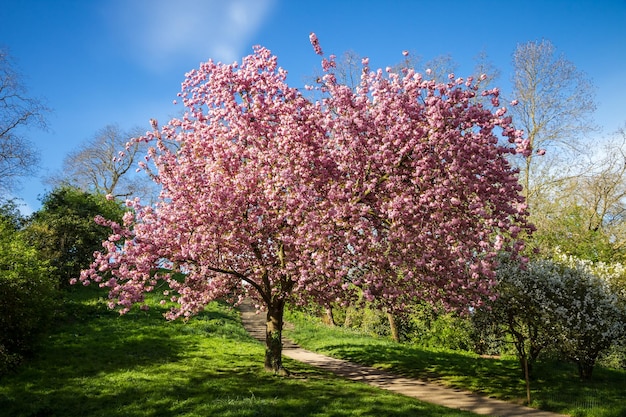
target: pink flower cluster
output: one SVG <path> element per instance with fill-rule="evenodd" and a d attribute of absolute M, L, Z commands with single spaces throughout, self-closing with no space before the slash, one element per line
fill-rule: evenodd
<path fill-rule="evenodd" d="M 351 301 L 359 288 L 366 297 L 394 310 L 416 300 L 439 301 L 455 309 L 476 305 L 492 295 L 496 254 L 501 250 L 520 251 L 522 230 L 530 230 L 515 171 L 506 160 L 508 154 L 527 151 L 521 134 L 499 106 L 497 89 L 481 92 L 472 81 L 452 77 L 446 84 L 425 79 L 415 71 L 371 71 L 365 59 L 360 85 L 354 90 L 336 81 L 332 56 L 323 66 L 326 72 L 319 87 L 324 99 L 314 103 L 286 83 L 286 73 L 268 49 L 258 47 L 239 64 L 205 63 L 188 74 L 179 97 L 186 113 L 161 128 L 153 121 L 153 132 L 138 140 L 154 143 L 148 156 L 155 166 L 154 179 L 162 188 L 160 199 L 153 207 L 132 202 L 133 213 L 122 224 L 107 223 L 113 231 L 90 269 L 82 272 L 81 282 L 95 281 L 110 289 L 111 302 L 125 312 L 133 303 L 143 303 L 143 293 L 165 287 L 163 298 L 178 304 L 168 317 L 190 317 L 218 297 L 238 302 L 246 295 L 265 307 L 279 299 L 297 303 Z M 493 109 L 485 108 L 474 99 L 479 93 L 492 99 Z M 323 54 L 316 36 L 310 36 L 316 54 Z M 501 145 L 501 137 L 508 139 L 512 146 Z"/>

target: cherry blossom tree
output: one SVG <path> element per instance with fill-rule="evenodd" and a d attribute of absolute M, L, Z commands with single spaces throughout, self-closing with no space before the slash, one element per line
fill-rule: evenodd
<path fill-rule="evenodd" d="M 446 84 L 425 79 L 410 69 L 400 74 L 379 70 L 372 73 L 364 60 L 360 85 L 355 90 L 336 81 L 333 56 L 321 59 L 324 73 L 316 87 L 320 101 L 313 102 L 286 83 L 286 72 L 277 65 L 277 58 L 259 46 L 239 63 L 227 65 L 210 61 L 188 73 L 179 95 L 186 113 L 160 128 L 153 120 L 153 132 L 140 139 L 152 145 L 145 168 L 163 189 L 158 202 L 146 207 L 136 200 L 128 203 L 133 209 L 120 225 L 100 218 L 113 232 L 91 266 L 79 277 L 85 285 L 93 281 L 110 288 L 110 307 L 120 306 L 122 314 L 144 299 L 144 293 L 157 289 L 177 305 L 167 316 L 188 318 L 217 298 L 239 302 L 249 296 L 267 315 L 265 368 L 282 373 L 281 337 L 285 304 L 351 302 L 358 293 L 396 309 L 415 299 L 440 302 L 451 307 L 478 305 L 493 292 L 495 253 L 504 248 L 514 253 L 524 247 L 517 235 L 529 226 L 515 171 L 507 164 L 507 154 L 526 151 L 520 132 L 514 129 L 499 102 L 497 89 L 483 92 L 495 107 L 487 108 L 473 100 L 480 90 L 475 81 L 451 78 Z M 323 54 L 314 34 L 310 37 L 316 53 Z M 509 139 L 511 146 L 500 145 L 502 136 Z"/>

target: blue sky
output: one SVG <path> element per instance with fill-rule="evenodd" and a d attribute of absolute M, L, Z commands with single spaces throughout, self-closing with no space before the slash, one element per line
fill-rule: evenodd
<path fill-rule="evenodd" d="M 36 210 L 40 204 L 37 197 L 48 191 L 41 178 L 59 169 L 66 154 L 106 125 L 117 124 L 124 130 L 138 126 L 149 130 L 149 118 L 156 118 L 164 125 L 181 107 L 172 105 L 186 72 L 210 58 L 228 63 L 250 53 L 253 45 L 260 44 L 269 48 L 278 56 L 280 65 L 289 72 L 289 81 L 294 86 L 304 86 L 307 77 L 319 70 L 319 61 L 308 41 L 309 32 L 316 32 L 325 52 L 339 55 L 349 50 L 370 58 L 372 67 L 383 67 L 401 62 L 403 49 L 426 60 L 449 54 L 459 65 L 456 75 L 465 76 L 472 72 L 476 55 L 483 51 L 502 73 L 498 85 L 506 92 L 511 72 L 511 57 L 517 45 L 529 41 L 547 39 L 594 82 L 599 106 L 594 118 L 607 135 L 626 124 L 626 0 L 565 1 L 557 0 L 481 1 L 439 0 L 370 1 L 332 0 L 303 1 L 294 0 L 0 0 L 0 47 L 7 48 L 16 62 L 31 96 L 41 97 L 53 111 L 48 117 L 49 131 L 30 130 L 23 132 L 42 153 L 42 165 L 38 177 L 28 178 L 16 196 L 23 199 L 29 210 Z"/>

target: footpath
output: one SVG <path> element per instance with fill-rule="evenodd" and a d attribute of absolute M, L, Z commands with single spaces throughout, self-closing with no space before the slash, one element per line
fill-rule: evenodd
<path fill-rule="evenodd" d="M 465 410 L 478 414 L 496 417 L 568 417 L 563 415 L 535 409 L 479 395 L 469 392 L 415 379 L 398 376 L 378 369 L 330 357 L 306 350 L 301 348 L 287 339 L 283 344 L 283 356 L 323 369 L 345 378 L 364 383 L 424 401 L 454 409 Z M 243 325 L 250 334 L 259 341 L 264 342 L 265 338 L 265 314 L 256 314 L 255 308 L 249 303 L 243 303 L 240 308 Z"/>

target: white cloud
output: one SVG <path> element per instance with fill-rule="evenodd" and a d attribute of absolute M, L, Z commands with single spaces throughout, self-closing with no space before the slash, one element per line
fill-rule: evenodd
<path fill-rule="evenodd" d="M 111 8 L 107 12 L 116 31 L 126 50 L 136 59 L 153 69 L 172 67 L 172 60 L 183 59 L 194 59 L 198 62 L 211 59 L 228 63 L 238 60 L 243 55 L 248 53 L 250 39 L 260 27 L 272 8 L 274 0 L 121 0 L 111 3 Z"/>

